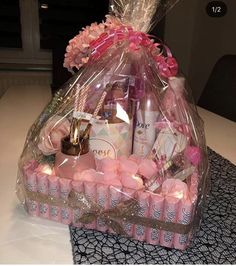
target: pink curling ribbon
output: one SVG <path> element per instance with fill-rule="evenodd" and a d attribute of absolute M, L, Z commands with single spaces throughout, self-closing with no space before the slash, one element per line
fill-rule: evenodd
<path fill-rule="evenodd" d="M 159 55 L 161 56 L 156 56 L 156 60 L 160 75 L 166 78 L 168 78 L 176 75 L 178 71 L 178 66 L 177 62 L 174 57 L 166 57 Z"/>
<path fill-rule="evenodd" d="M 101 34 L 99 38 L 93 41 L 89 44 L 91 51 L 92 49 L 91 58 L 96 58 L 96 59 L 106 52 L 108 48 L 109 48 L 114 44 L 118 43 L 122 41 L 129 41 L 129 48 L 134 51 L 140 49 L 140 47 L 145 47 L 149 48 L 150 51 L 157 51 L 156 48 L 158 44 L 153 43 L 153 41 L 149 38 L 147 34 L 140 32 L 136 32 L 130 27 L 129 27 L 122 26 L 117 29 L 111 29 L 109 32 Z"/>
<path fill-rule="evenodd" d="M 92 61 L 99 58 L 101 56 L 114 44 L 125 41 L 129 41 L 129 49 L 132 51 L 136 51 L 143 47 L 147 48 L 151 53 L 155 61 L 156 61 L 159 73 L 162 77 L 168 78 L 176 75 L 178 71 L 178 65 L 175 59 L 172 55 L 168 47 L 159 43 L 154 43 L 152 39 L 150 39 L 151 36 L 144 33 L 135 31 L 130 27 L 122 26 L 116 29 L 111 29 L 109 32 L 101 34 L 97 40 L 91 41 L 89 45 L 91 50 L 91 54 L 90 59 Z M 158 46 L 162 46 L 166 54 L 166 57 L 159 53 Z"/>
<path fill-rule="evenodd" d="M 157 64 L 159 71 L 160 75 L 166 78 L 168 78 L 176 75 L 178 71 L 178 65 L 176 59 L 173 57 L 171 52 L 169 48 L 158 39 L 161 42 L 157 44 L 159 45 L 157 46 L 161 46 L 163 47 L 163 51 L 166 53 L 166 57 L 160 54 L 158 54 L 155 58 L 155 62 L 156 60 Z"/>

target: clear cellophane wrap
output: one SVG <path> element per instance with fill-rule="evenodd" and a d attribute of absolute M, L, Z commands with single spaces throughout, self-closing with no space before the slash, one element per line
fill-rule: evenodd
<path fill-rule="evenodd" d="M 164 15 L 177 1 L 165 1 L 141 0 L 133 7 L 134 0 L 115 0 L 110 2 L 111 12 L 105 23 L 88 26 L 69 42 L 66 53 L 64 66 L 74 73 L 73 77 L 59 90 L 29 130 L 19 164 L 17 183 L 17 192 L 20 200 L 29 214 L 67 224 L 106 232 L 119 234 L 152 244 L 179 249 L 187 248 L 201 220 L 201 211 L 207 191 L 207 173 L 208 165 L 203 123 L 189 94 L 184 77 L 179 74 L 178 66 L 169 49 L 163 43 L 155 43 L 147 33 L 150 28 L 154 14 L 158 15 L 157 20 L 161 19 Z"/>

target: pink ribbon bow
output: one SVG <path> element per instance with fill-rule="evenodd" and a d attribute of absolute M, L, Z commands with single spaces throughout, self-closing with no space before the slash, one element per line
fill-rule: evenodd
<path fill-rule="evenodd" d="M 166 53 L 166 57 L 162 55 L 158 54 L 159 50 L 158 47 L 162 45 L 158 43 L 154 43 L 150 36 L 142 32 L 135 31 L 130 27 L 122 26 L 116 29 L 112 29 L 108 32 L 101 34 L 97 40 L 91 41 L 89 45 L 91 50 L 91 54 L 90 59 L 92 61 L 99 58 L 101 56 L 114 44 L 121 42 L 128 41 L 129 43 L 129 49 L 133 51 L 138 51 L 142 46 L 149 50 L 155 61 L 156 61 L 159 73 L 162 77 L 168 78 L 176 75 L 178 71 L 178 65 L 167 46 L 163 45 L 162 46 Z"/>
<path fill-rule="evenodd" d="M 176 75 L 178 71 L 178 66 L 177 62 L 174 57 L 170 56 L 165 57 L 161 55 L 157 55 L 159 56 L 156 56 L 156 60 L 159 71 L 161 76 L 168 78 Z"/>

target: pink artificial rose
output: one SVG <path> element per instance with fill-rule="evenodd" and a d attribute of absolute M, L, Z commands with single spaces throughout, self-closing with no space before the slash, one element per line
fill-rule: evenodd
<path fill-rule="evenodd" d="M 74 66 L 78 69 L 88 61 L 90 53 L 91 52 L 89 48 L 90 46 L 90 42 L 97 39 L 101 34 L 105 32 L 105 24 L 103 23 L 98 24 L 93 22 L 90 26 L 86 26 L 81 32 L 72 39 L 69 42 L 68 46 L 66 47 L 66 51 L 65 58 L 63 66 L 71 70 Z"/>
<path fill-rule="evenodd" d="M 45 125 L 41 130 L 39 137 L 39 140 L 38 147 L 42 152 L 45 155 L 49 155 L 54 154 L 61 149 L 61 139 L 66 136 L 69 135 L 70 129 L 70 124 L 68 120 L 69 119 L 67 119 L 57 115 L 50 118 Z"/>

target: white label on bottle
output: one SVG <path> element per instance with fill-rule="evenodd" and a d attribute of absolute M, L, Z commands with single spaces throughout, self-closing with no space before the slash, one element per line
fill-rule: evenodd
<path fill-rule="evenodd" d="M 115 159 L 118 157 L 125 155 L 128 156 L 131 154 L 132 136 L 132 119 L 129 124 L 125 123 L 118 123 L 110 124 L 102 120 L 96 120 L 93 124 L 90 135 L 90 148 L 94 153 L 94 154 L 97 159 L 101 159 L 107 157 Z"/>
<path fill-rule="evenodd" d="M 79 119 L 88 120 L 88 121 L 92 118 L 92 114 L 83 112 L 75 111 L 74 110 L 73 117 Z"/>
<path fill-rule="evenodd" d="M 108 157 L 114 159 L 118 158 L 117 157 L 117 154 L 116 149 L 113 144 L 105 139 L 101 138 L 90 138 L 90 150 L 92 150 L 94 154 L 97 159 L 100 159 Z"/>
<path fill-rule="evenodd" d="M 145 157 L 151 150 L 155 141 L 156 137 L 156 131 L 155 124 L 157 121 L 159 114 L 159 112 L 155 111 L 146 111 L 138 110 L 137 113 L 135 129 L 134 138 L 133 153 L 142 157 Z"/>

